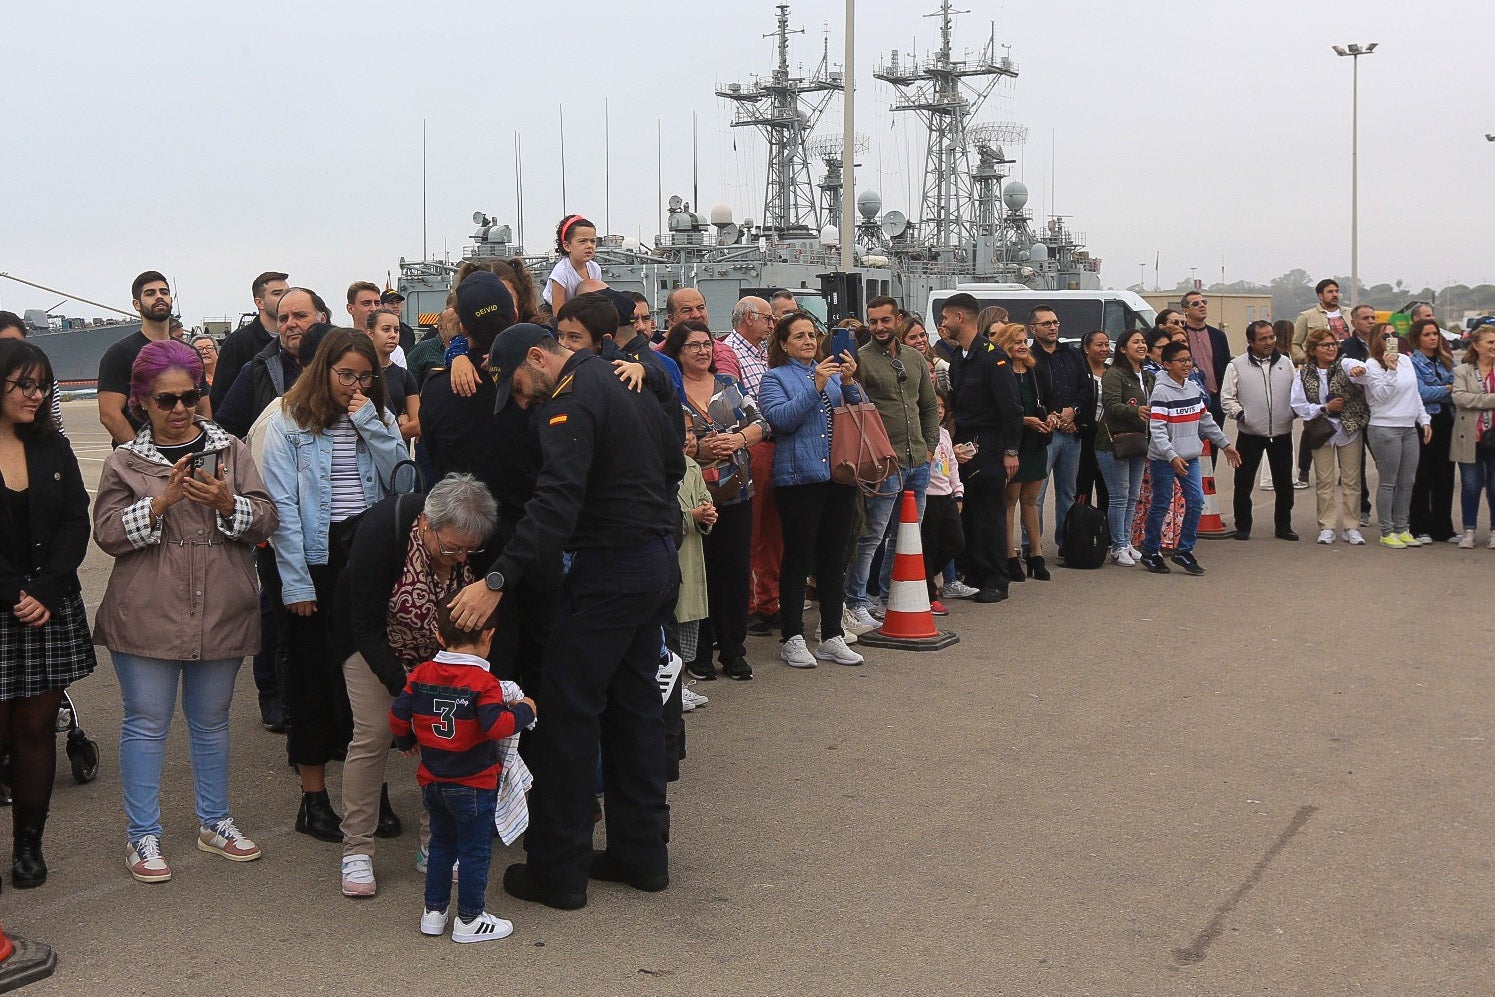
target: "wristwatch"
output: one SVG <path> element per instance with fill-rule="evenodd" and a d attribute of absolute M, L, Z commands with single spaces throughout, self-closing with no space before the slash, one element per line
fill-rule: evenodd
<path fill-rule="evenodd" d="M 505 577 L 499 570 L 492 570 L 485 577 L 485 585 L 490 591 L 497 592 L 503 592 L 505 585 Z"/>
<path fill-rule="evenodd" d="M 1013 457 L 1019 456 L 1019 451 L 1014 449 L 1004 450 L 1004 456 Z"/>

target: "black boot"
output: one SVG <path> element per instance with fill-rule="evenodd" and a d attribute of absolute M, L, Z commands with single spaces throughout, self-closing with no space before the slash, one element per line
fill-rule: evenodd
<path fill-rule="evenodd" d="M 15 821 L 13 835 L 13 859 L 12 880 L 15 887 L 24 889 L 38 887 L 45 883 L 48 872 L 41 848 L 45 819 L 38 821 Z"/>
<path fill-rule="evenodd" d="M 395 838 L 401 835 L 403 827 L 400 817 L 392 810 L 387 783 L 382 785 L 378 823 L 374 835 L 379 838 Z"/>
<path fill-rule="evenodd" d="M 1025 574 L 1022 559 L 1021 557 L 1011 557 L 1008 561 L 1007 571 L 1009 582 L 1020 582 L 1025 580 Z"/>
<path fill-rule="evenodd" d="M 316 792 L 304 792 L 300 808 L 295 823 L 295 830 L 324 841 L 342 843 L 343 837 L 340 827 L 340 817 L 333 811 L 326 789 Z"/>
<path fill-rule="evenodd" d="M 1029 556 L 1026 561 L 1027 565 L 1027 572 L 1028 576 L 1037 580 L 1047 581 L 1051 580 L 1051 575 L 1046 567 L 1045 558 L 1042 556 Z"/>

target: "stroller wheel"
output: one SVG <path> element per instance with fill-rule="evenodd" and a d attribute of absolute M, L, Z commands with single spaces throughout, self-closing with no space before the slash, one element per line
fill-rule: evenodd
<path fill-rule="evenodd" d="M 70 763 L 73 777 L 76 783 L 85 784 L 94 780 L 97 776 L 99 763 L 99 753 L 97 743 L 88 738 L 82 728 L 76 728 L 68 734 L 66 750 Z"/>

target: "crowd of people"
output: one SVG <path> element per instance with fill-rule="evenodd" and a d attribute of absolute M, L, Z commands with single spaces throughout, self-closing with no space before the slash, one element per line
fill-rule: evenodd
<path fill-rule="evenodd" d="M 680 777 L 685 713 L 706 704 L 705 682 L 754 679 L 748 637 L 778 634 L 778 660 L 795 669 L 865 663 L 855 645 L 887 612 L 899 494 L 915 495 L 932 612 L 956 598 L 999 604 L 1017 582 L 1052 582 L 1051 566 L 1078 559 L 1068 521 L 1077 505 L 1102 509 L 1112 564 L 1203 574 L 1194 550 L 1204 499 L 1204 462 L 1222 454 L 1235 472 L 1234 537 L 1248 541 L 1261 458 L 1270 466 L 1275 537 L 1294 542 L 1293 495 L 1307 469 L 1315 476 L 1319 544 L 1366 543 L 1365 451 L 1375 460 L 1380 545 L 1398 550 L 1449 540 L 1474 548 L 1481 496 L 1495 514 L 1495 327 L 1479 328 L 1456 365 L 1430 312 L 1414 311 L 1406 342 L 1364 306 L 1342 313 L 1334 281 L 1319 283 L 1319 304 L 1288 327 L 1253 321 L 1237 357 L 1196 291 L 1145 331 L 1062 330 L 1054 308 L 1038 305 L 1020 322 L 962 292 L 945 299 L 935 335 L 896 299 L 882 296 L 830 331 L 786 291 L 739 299 L 721 331 L 696 288 L 672 290 L 661 329 L 644 296 L 608 288 L 595 261 L 596 226 L 575 214 L 556 227 L 558 262 L 539 295 L 521 259 L 464 264 L 436 326 L 421 338 L 400 320 L 400 293 L 359 280 L 348 287 L 343 326 L 320 295 L 270 271 L 252 281 L 257 317 L 220 344 L 173 335 L 170 282 L 155 270 L 131 287 L 142 330 L 109 349 L 99 366 L 99 421 L 115 443 L 91 503 L 64 430 L 52 368 L 15 316 L 0 311 L 0 584 L 0 729 L 7 741 L 14 827 L 12 886 L 39 887 L 48 875 L 41 847 L 55 768 L 54 722 L 63 690 L 95 670 L 95 645 L 107 647 L 123 696 L 120 760 L 128 872 L 144 884 L 171 879 L 159 803 L 165 742 L 181 690 L 202 850 L 242 863 L 262 856 L 232 813 L 228 723 L 238 668 L 251 657 L 263 727 L 282 734 L 299 786 L 295 830 L 341 846 L 340 890 L 350 898 L 376 895 L 376 842 L 404 832 L 386 782 L 390 744 L 420 755 L 423 933 L 444 934 L 456 881 L 455 940 L 501 939 L 513 926 L 485 910 L 493 834 L 526 850 L 501 878 L 510 896 L 563 909 L 583 907 L 593 878 L 654 892 L 669 885 L 667 782 Z M 837 408 L 870 402 L 885 429 L 897 469 L 870 495 L 832 473 Z M 114 562 L 90 629 L 78 573 L 90 537 Z M 327 765 L 342 763 L 340 815 L 327 789 Z M 1461 529 L 1452 520 L 1454 464 L 1462 480 Z M 593 823 L 606 820 L 607 849 L 593 852 Z"/>

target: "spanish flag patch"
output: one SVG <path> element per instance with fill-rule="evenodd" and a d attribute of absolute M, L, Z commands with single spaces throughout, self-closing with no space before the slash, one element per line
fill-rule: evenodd
<path fill-rule="evenodd" d="M 551 426 L 555 426 L 565 424 L 568 419 L 568 414 L 560 414 L 550 418 L 548 424 Z"/>

